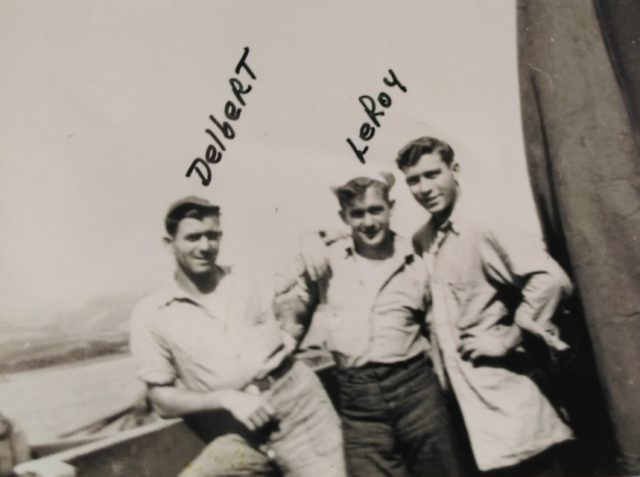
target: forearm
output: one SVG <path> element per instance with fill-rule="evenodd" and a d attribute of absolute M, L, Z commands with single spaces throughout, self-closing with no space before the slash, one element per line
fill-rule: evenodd
<path fill-rule="evenodd" d="M 298 344 L 304 337 L 310 325 L 311 319 L 318 302 L 317 284 L 310 280 L 300 262 L 298 262 L 299 269 L 296 274 L 285 275 L 281 274 L 277 276 L 275 295 L 273 302 L 274 315 L 280 324 L 282 330 L 292 337 Z"/>
<path fill-rule="evenodd" d="M 228 391 L 224 390 L 201 392 L 170 386 L 154 386 L 149 389 L 149 397 L 157 413 L 162 417 L 166 418 L 179 417 L 194 413 L 201 412 L 212 411 L 226 408 L 225 404 L 225 400 L 228 396 Z"/>
<path fill-rule="evenodd" d="M 515 314 L 515 318 L 516 322 L 526 322 L 531 321 L 536 322 L 544 326 L 553 316 L 560 302 L 572 293 L 572 286 L 566 274 L 558 266 L 534 273 L 527 277 L 522 290 L 522 300 Z"/>
<path fill-rule="evenodd" d="M 276 310 L 277 308 L 276 316 L 282 330 L 286 335 L 290 337 L 293 342 L 293 349 L 297 348 L 300 343 L 304 338 L 310 325 L 310 321 L 311 314 L 301 306 L 294 306 L 290 303 L 284 304 L 280 303 L 275 305 Z"/>
<path fill-rule="evenodd" d="M 523 338 L 523 334 L 521 328 L 517 326 L 510 326 L 507 331 L 503 337 L 503 344 L 507 353 L 515 349 L 522 344 Z"/>
<path fill-rule="evenodd" d="M 264 395 L 247 391 L 239 391 L 230 389 L 206 392 L 198 392 L 170 386 L 155 386 L 150 389 L 149 396 L 157 412 L 164 418 L 179 417 L 194 413 L 212 411 L 224 409 L 230 412 L 233 417 L 252 431 L 261 427 L 273 419 L 275 412 L 273 408 L 266 399 Z"/>

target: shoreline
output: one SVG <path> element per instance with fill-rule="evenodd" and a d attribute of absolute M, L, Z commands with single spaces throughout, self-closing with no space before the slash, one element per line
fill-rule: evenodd
<path fill-rule="evenodd" d="M 0 383 L 7 381 L 12 377 L 22 376 L 29 374 L 45 373 L 62 369 L 68 369 L 107 361 L 132 358 L 130 352 L 123 352 L 119 353 L 115 353 L 97 356 L 81 360 L 73 361 L 66 363 L 60 363 L 47 366 L 16 371 L 4 372 L 0 372 Z"/>

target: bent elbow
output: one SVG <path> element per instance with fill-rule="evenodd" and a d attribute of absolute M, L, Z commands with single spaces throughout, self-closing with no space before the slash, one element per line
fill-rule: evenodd
<path fill-rule="evenodd" d="M 558 266 L 557 272 L 554 277 L 561 295 L 564 299 L 568 298 L 572 295 L 574 291 L 574 287 L 571 281 L 566 273 Z"/>
<path fill-rule="evenodd" d="M 538 291 L 545 295 L 550 297 L 555 296 L 559 300 L 563 300 L 569 298 L 573 293 L 574 288 L 568 276 L 558 263 L 552 262 L 541 275 L 540 273 L 537 283 L 539 288 Z"/>
<path fill-rule="evenodd" d="M 148 395 L 152 408 L 156 414 L 160 417 L 164 419 L 169 419 L 179 417 L 178 413 L 171 406 L 167 404 L 163 398 L 162 394 L 162 390 L 154 388 L 155 389 L 151 389 Z"/>
<path fill-rule="evenodd" d="M 178 416 L 170 410 L 166 408 L 161 405 L 155 404 L 153 404 L 153 408 L 156 414 L 160 417 L 164 419 L 170 419 L 174 418 Z"/>

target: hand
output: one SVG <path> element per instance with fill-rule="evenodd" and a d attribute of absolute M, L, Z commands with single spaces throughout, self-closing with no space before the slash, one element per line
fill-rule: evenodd
<path fill-rule="evenodd" d="M 244 392 L 233 390 L 228 390 L 221 401 L 222 406 L 228 410 L 236 419 L 246 426 L 249 430 L 254 431 L 262 427 L 271 421 L 275 417 L 275 412 L 271 405 L 265 399 L 263 395 Z"/>
<path fill-rule="evenodd" d="M 467 332 L 460 334 L 461 342 L 458 347 L 458 351 L 464 360 L 470 360 L 474 362 L 478 359 L 483 358 L 501 358 L 507 355 L 513 349 L 518 346 L 522 338 L 519 328 L 514 325 L 508 328 L 506 333 L 498 333 L 490 331 L 478 331 L 471 333 Z"/>
<path fill-rule="evenodd" d="M 322 278 L 330 276 L 330 268 L 327 253 L 327 244 L 321 235 L 317 233 L 306 233 L 301 236 L 299 242 L 300 256 L 303 262 L 306 271 L 312 281 L 317 281 Z"/>

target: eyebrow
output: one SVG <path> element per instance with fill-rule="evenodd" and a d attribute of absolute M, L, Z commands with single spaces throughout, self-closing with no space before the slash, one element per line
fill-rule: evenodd
<path fill-rule="evenodd" d="M 195 232 L 189 233 L 184 236 L 187 238 L 191 238 L 203 236 L 207 236 L 211 235 L 218 236 L 222 235 L 222 230 L 207 230 L 209 231 Z"/>
<path fill-rule="evenodd" d="M 411 174 L 407 175 L 407 179 L 421 176 L 442 171 L 442 167 L 440 166 L 435 166 L 432 168 L 424 170 L 419 173 Z"/>

